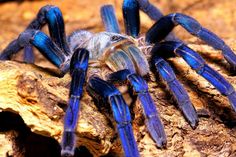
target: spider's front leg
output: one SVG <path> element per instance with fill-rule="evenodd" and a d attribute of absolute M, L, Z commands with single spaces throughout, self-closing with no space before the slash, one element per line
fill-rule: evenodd
<path fill-rule="evenodd" d="M 133 88 L 133 90 L 138 97 L 142 105 L 143 110 L 146 122 L 146 125 L 151 136 L 156 143 L 159 148 L 162 148 L 166 146 L 167 141 L 163 126 L 161 121 L 159 117 L 159 115 L 154 102 L 148 90 L 148 86 L 146 82 L 140 75 L 133 73 L 130 70 L 126 69 L 110 74 L 108 77 L 108 81 L 113 83 L 117 82 L 121 82 L 128 81 L 131 85 Z"/>
<path fill-rule="evenodd" d="M 117 128 L 118 132 L 124 152 L 125 156 L 128 157 L 139 157 L 139 153 L 137 145 L 134 136 L 131 121 L 131 117 L 130 112 L 128 106 L 123 98 L 121 94 L 116 88 L 116 87 L 109 83 L 95 76 L 92 76 L 89 81 L 88 87 L 88 91 L 93 98 L 102 100 L 102 103 L 107 104 L 105 103 L 109 103 L 112 111 L 113 112 L 113 116 L 117 124 Z"/>
<path fill-rule="evenodd" d="M 86 49 L 82 49 L 78 48 L 74 53 L 71 60 L 70 67 L 70 73 L 72 78 L 69 96 L 69 105 L 66 111 L 66 113 L 64 119 L 64 130 L 61 145 L 62 149 L 61 151 L 61 155 L 66 157 L 70 156 L 74 156 L 75 146 L 76 146 L 75 135 L 75 131 L 77 124 L 80 108 L 80 101 L 83 91 L 83 85 L 85 81 L 87 69 L 88 67 L 89 53 Z"/>
<path fill-rule="evenodd" d="M 29 24 L 25 31 L 20 34 L 18 38 L 12 41 L 2 52 L 0 56 L 1 61 L 2 60 L 6 60 L 11 58 L 11 56 L 19 51 L 24 48 L 25 52 L 24 54 L 25 54 L 24 60 L 27 62 L 33 62 L 32 45 L 39 49 L 43 54 L 45 56 L 54 64 L 56 64 L 56 66 L 59 66 L 64 58 L 71 55 L 71 52 L 67 43 L 65 33 L 64 22 L 62 14 L 59 8 L 55 6 L 48 5 L 43 7 L 39 10 L 39 11 L 36 18 Z M 50 32 L 51 39 L 45 34 L 39 30 L 47 23 L 48 23 L 49 32 Z M 55 58 L 54 59 L 55 55 L 50 51 L 55 51 L 53 52 L 60 56 Z"/>

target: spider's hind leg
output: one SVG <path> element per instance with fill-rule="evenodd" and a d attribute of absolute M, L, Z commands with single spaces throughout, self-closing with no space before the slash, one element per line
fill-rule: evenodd
<path fill-rule="evenodd" d="M 0 56 L 1 61 L 2 60 L 7 60 L 11 58 L 11 56 L 19 51 L 24 48 L 24 54 L 25 52 L 24 59 L 25 61 L 30 63 L 34 62 L 34 58 L 32 46 L 30 42 L 30 38 L 25 39 L 20 37 L 21 35 L 26 33 L 29 32 L 40 30 L 46 23 L 48 23 L 50 35 L 53 41 L 65 56 L 71 55 L 70 54 L 70 50 L 66 41 L 64 22 L 61 11 L 58 7 L 49 5 L 45 5 L 47 6 L 42 7 L 39 11 L 36 18 L 30 23 L 24 32 L 19 35 L 18 39 L 13 40 L 2 52 Z"/>
<path fill-rule="evenodd" d="M 197 72 L 197 73 L 203 77 L 217 89 L 220 93 L 228 98 L 231 105 L 235 112 L 236 110 L 236 92 L 233 86 L 221 75 L 216 71 L 207 65 L 203 58 L 196 52 L 183 43 L 181 42 L 167 41 L 165 42 L 157 43 L 155 47 L 156 47 L 156 51 L 155 53 L 157 54 L 163 51 L 167 53 L 175 53 L 183 58 L 191 68 Z"/>
<path fill-rule="evenodd" d="M 234 70 L 236 69 L 236 56 L 229 46 L 225 44 L 225 42 L 212 32 L 203 27 L 194 19 L 193 18 L 183 14 L 178 13 L 174 13 L 163 17 L 152 26 L 149 30 L 146 35 L 146 42 L 150 43 L 154 43 L 159 42 L 165 38 L 172 30 L 175 26 L 180 25 L 189 32 L 193 35 L 196 36 L 204 41 L 209 45 L 213 47 L 218 50 L 221 50 L 225 58 Z"/>

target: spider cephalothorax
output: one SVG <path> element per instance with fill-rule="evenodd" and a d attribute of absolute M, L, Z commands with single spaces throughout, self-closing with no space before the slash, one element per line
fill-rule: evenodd
<path fill-rule="evenodd" d="M 70 36 L 69 40 L 70 42 L 73 38 L 73 49 L 80 48 L 85 48 L 90 51 L 89 62 L 91 63 L 95 63 L 100 64 L 100 67 L 104 66 L 104 65 L 109 67 L 113 72 L 125 69 L 129 69 L 132 73 L 136 73 L 142 76 L 148 75 L 149 71 L 149 66 L 147 60 L 147 59 L 141 51 L 137 47 L 134 40 L 128 36 L 125 36 L 120 34 L 109 32 L 102 32 L 94 34 L 92 34 L 84 30 L 83 31 L 79 31 L 75 32 Z M 85 42 L 80 40 L 76 41 L 76 39 L 86 38 Z M 88 38 L 87 35 L 85 38 L 85 34 L 88 34 Z M 143 66 L 138 66 L 141 64 Z"/>
<path fill-rule="evenodd" d="M 227 97 L 234 110 L 236 110 L 236 93 L 234 88 L 224 77 L 207 65 L 203 58 L 193 50 L 186 45 L 172 34 L 168 35 L 176 25 L 181 25 L 192 34 L 200 38 L 213 47 L 222 51 L 225 58 L 234 70 L 236 66 L 236 56 L 232 50 L 219 38 L 215 34 L 204 28 L 194 19 L 188 16 L 178 13 L 163 16 L 160 11 L 146 0 L 124 0 L 123 7 L 124 20 L 127 35 L 121 35 L 119 27 L 112 5 L 106 5 L 101 8 L 101 16 L 107 32 L 91 33 L 85 30 L 76 31 L 66 38 L 63 19 L 60 9 L 54 6 L 46 6 L 41 9 L 36 18 L 18 38 L 10 43 L 6 49 L 4 49 L 0 56 L 1 60 L 10 59 L 13 54 L 24 48 L 26 61 L 32 62 L 32 45 L 36 47 L 41 53 L 60 69 L 63 74 L 69 71 L 72 78 L 70 90 L 70 95 L 69 106 L 66 112 L 65 119 L 63 136 L 61 144 L 62 148 L 61 152 L 62 156 L 73 156 L 76 145 L 75 138 L 75 129 L 78 119 L 79 107 L 80 101 L 83 91 L 83 86 L 86 81 L 87 90 L 94 99 L 105 104 L 109 104 L 116 123 L 118 133 L 120 137 L 125 156 L 139 156 L 139 152 L 133 135 L 130 112 L 128 107 L 120 92 L 113 84 L 116 82 L 128 82 L 132 89 L 142 104 L 143 112 L 146 119 L 146 126 L 151 136 L 159 148 L 166 147 L 166 136 L 154 102 L 148 90 L 147 82 L 141 77 L 149 74 L 149 66 L 148 61 L 155 69 L 166 85 L 176 100 L 179 108 L 192 128 L 196 128 L 198 123 L 198 117 L 195 109 L 191 102 L 187 93 L 183 86 L 177 79 L 174 72 L 166 60 L 171 57 L 180 56 L 200 75 L 208 81 L 223 95 Z M 145 12 L 149 17 L 157 22 L 150 28 L 145 37 L 146 46 L 153 49 L 150 51 L 151 56 L 148 60 L 134 42 L 138 40 L 140 27 L 139 9 Z M 48 22 L 51 38 L 39 30 Z M 110 70 L 110 74 L 105 77 L 100 76 L 100 72 L 104 66 Z"/>

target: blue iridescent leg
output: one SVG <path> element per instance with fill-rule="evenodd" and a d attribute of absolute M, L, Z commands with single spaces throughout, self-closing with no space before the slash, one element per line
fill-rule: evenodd
<path fill-rule="evenodd" d="M 42 7 L 37 15 L 36 19 L 35 19 L 30 23 L 26 29 L 27 30 L 36 29 L 34 30 L 39 30 L 46 24 L 45 13 L 46 12 L 49 10 L 50 6 L 44 6 L 46 7 Z M 27 63 L 34 63 L 35 59 L 35 58 L 33 50 L 33 46 L 30 44 L 24 46 L 24 58 L 23 60 Z M 16 53 L 19 51 L 14 51 L 12 52 Z M 9 58 L 7 59 L 10 59 L 10 55 Z"/>
<path fill-rule="evenodd" d="M 158 8 L 157 8 L 153 5 L 147 0 L 124 0 L 123 2 L 123 6 L 122 8 L 124 21 L 126 32 L 126 34 L 130 35 L 135 38 L 138 37 L 140 29 L 140 22 L 139 9 L 140 9 L 149 16 L 152 20 L 157 21 L 163 16 L 163 15 Z M 165 40 L 170 41 L 177 41 L 180 40 L 173 35 L 175 34 L 170 33 L 165 39 Z"/>
<path fill-rule="evenodd" d="M 120 81 L 125 82 L 127 79 L 132 86 L 135 93 L 137 94 L 140 101 L 142 105 L 144 116 L 145 114 L 146 123 L 149 133 L 156 143 L 158 147 L 162 148 L 165 147 L 167 142 L 166 137 L 162 123 L 159 117 L 158 110 L 157 112 L 155 104 L 153 101 L 148 91 L 148 86 L 145 81 L 140 75 L 133 73 L 132 74 L 129 70 L 125 69 L 111 74 L 107 77 L 110 82 L 115 82 Z"/>
<path fill-rule="evenodd" d="M 170 66 L 165 60 L 158 56 L 153 56 L 152 61 L 153 59 L 153 65 L 154 63 L 156 69 L 159 74 L 159 75 L 166 83 L 169 89 L 173 95 L 176 101 L 177 101 L 178 107 L 181 111 L 186 119 L 194 130 L 197 126 L 198 122 L 198 117 L 195 109 L 191 102 L 189 97 L 186 91 L 183 86 L 177 79 L 174 72 Z"/>
<path fill-rule="evenodd" d="M 157 43 L 154 47 L 155 51 L 157 54 L 162 52 L 169 53 L 175 53 L 180 56 L 189 64 L 191 68 L 197 72 L 198 74 L 202 76 L 214 86 L 220 93 L 228 98 L 231 105 L 236 112 L 236 93 L 234 88 L 233 87 L 224 77 L 207 65 L 203 58 L 196 52 L 181 42 L 169 42 L 171 41 L 167 42 Z"/>
<path fill-rule="evenodd" d="M 39 30 L 47 23 L 48 23 L 50 35 L 55 44 L 60 48 L 62 53 L 64 53 L 64 55 L 68 55 L 71 53 L 67 44 L 66 39 L 64 25 L 64 21 L 61 13 L 59 9 L 60 8 L 58 8 L 54 6 L 48 5 L 43 7 L 42 7 L 37 15 L 36 19 L 33 20 L 29 25 L 24 32 L 28 32 L 34 30 Z M 6 49 L 4 49 L 0 56 L 0 59 L 3 60 L 10 59 L 12 55 L 16 53 L 23 48 L 27 47 L 26 48 L 25 52 L 28 53 L 24 56 L 28 56 L 26 58 L 32 62 L 33 58 L 28 58 L 29 56 L 33 56 L 32 53 L 33 53 L 32 48 L 28 48 L 30 47 L 28 42 L 24 42 L 20 41 L 18 36 L 18 39 L 15 40 L 8 45 Z"/>
<path fill-rule="evenodd" d="M 71 52 L 68 45 L 66 40 L 65 29 L 63 17 L 61 12 L 59 8 L 52 5 L 46 14 L 46 21 L 47 21 L 50 34 L 50 36 L 55 43 L 57 44 L 60 49 L 62 49 L 64 54 L 68 56 L 69 54 L 70 56 Z"/>
<path fill-rule="evenodd" d="M 32 45 L 28 45 L 24 46 L 24 61 L 27 63 L 34 63 L 35 59 L 34 52 L 33 54 L 33 49 Z"/>
<path fill-rule="evenodd" d="M 139 11 L 138 2 L 135 1 L 137 0 L 124 0 L 122 9 L 123 11 L 123 15 L 125 26 L 126 34 L 135 37 L 137 37 L 139 33 L 140 27 Z M 117 21 L 117 19 L 115 15 L 114 9 L 112 5 L 104 5 L 101 9 L 101 15 L 103 23 L 105 27 L 106 31 L 116 33 L 120 33 L 120 30 L 119 25 Z"/>
<path fill-rule="evenodd" d="M 59 8 L 55 6 L 49 5 L 45 5 L 47 6 L 42 7 L 37 15 L 37 18 L 30 23 L 26 30 L 31 29 L 39 30 L 47 23 L 48 23 L 48 27 L 51 39 L 52 39 L 62 51 L 64 54 L 68 56 L 71 53 L 68 45 L 66 39 L 64 22 L 62 14 Z M 27 54 L 33 53 L 33 51 L 28 49 L 27 52 L 28 52 Z"/>
<path fill-rule="evenodd" d="M 137 1 L 135 0 L 124 0 L 122 8 L 124 21 L 126 32 L 127 35 L 130 35 L 134 37 L 138 37 L 140 29 L 140 24 L 139 9 L 139 5 Z"/>
<path fill-rule="evenodd" d="M 17 48 L 19 47 L 23 48 L 25 45 L 29 45 L 31 44 L 37 48 L 47 59 L 59 68 L 64 73 L 66 73 L 69 69 L 69 58 L 63 54 L 62 50 L 44 33 L 40 31 L 31 30 L 27 30 L 19 35 L 18 39 L 15 41 L 11 43 L 14 45 L 18 45 Z M 0 56 L 4 56 L 5 53 L 4 53 Z M 6 50 L 10 47 L 8 47 L 4 50 L 8 51 Z M 15 48 L 16 47 L 11 47 L 11 48 Z"/>
<path fill-rule="evenodd" d="M 204 28 L 194 19 L 186 15 L 178 13 L 174 13 L 163 17 L 153 25 L 147 33 L 146 36 L 146 41 L 149 43 L 155 43 L 160 41 L 164 39 L 172 30 L 175 26 L 179 24 L 180 25 L 193 35 L 196 36 L 204 41 L 211 46 L 218 50 L 221 50 L 225 58 L 234 69 L 236 69 L 236 56 L 235 54 L 227 44 L 216 35 L 210 31 L 205 28 Z"/>
<path fill-rule="evenodd" d="M 100 12 L 103 23 L 105 27 L 105 29 L 107 32 L 120 33 L 120 30 L 117 18 L 116 17 L 114 7 L 111 5 L 104 5 L 103 7 L 102 5 Z"/>
<path fill-rule="evenodd" d="M 160 10 L 150 3 L 149 0 L 137 0 L 137 1 L 139 4 L 140 9 L 148 15 L 152 20 L 157 21 L 162 17 L 163 17 L 163 15 Z"/>
<path fill-rule="evenodd" d="M 97 99 L 101 98 L 104 102 L 105 103 L 109 103 L 111 107 L 111 109 L 113 113 L 114 118 L 117 124 L 117 128 L 118 132 L 124 152 L 125 156 L 128 157 L 140 157 L 139 153 L 135 139 L 133 133 L 131 122 L 131 117 L 130 112 L 128 106 L 125 102 L 120 92 L 111 84 L 95 76 L 90 78 L 88 86 L 88 92 L 96 99 Z"/>
<path fill-rule="evenodd" d="M 63 69 L 64 63 L 67 59 L 65 55 L 63 54 L 61 49 L 44 33 L 39 31 L 35 31 L 33 30 L 32 32 L 30 31 L 22 33 L 19 39 L 19 40 L 24 41 L 22 40 L 27 40 L 34 46 L 50 61 L 59 68 L 62 69 Z"/>
<path fill-rule="evenodd" d="M 83 90 L 83 85 L 85 81 L 86 74 L 88 66 L 89 52 L 85 49 L 77 49 L 74 53 L 71 60 L 70 69 L 70 73 L 72 78 L 69 97 L 69 102 L 68 109 L 66 110 L 64 126 L 64 130 L 61 145 L 62 148 L 61 153 L 62 156 L 72 156 L 74 155 L 75 145 L 75 130 L 76 128 L 79 115 L 80 105 L 80 100 Z"/>
<path fill-rule="evenodd" d="M 66 40 L 65 29 L 64 20 L 61 12 L 59 8 L 55 6 L 49 5 L 45 5 L 47 6 L 42 7 L 38 13 L 36 19 L 33 20 L 29 25 L 26 30 L 31 29 L 40 30 L 47 22 L 48 26 L 49 32 L 52 39 L 63 52 L 65 55 L 69 55 L 71 53 L 68 45 Z"/>
<path fill-rule="evenodd" d="M 10 60 L 12 55 L 20 51 L 24 46 L 19 43 L 18 40 L 19 39 L 16 39 L 14 40 L 8 44 L 8 46 L 1 52 L 0 56 L 0 60 Z"/>
<path fill-rule="evenodd" d="M 24 60 L 27 62 L 31 62 L 35 59 L 29 57 L 33 56 L 33 52 L 32 48 L 29 43 L 24 43 L 20 42 L 17 38 L 10 43 L 8 45 L 1 53 L 0 56 L 0 60 L 10 60 L 12 56 L 13 55 L 15 54 L 25 47 L 26 47 L 24 56 L 25 54 Z M 44 17 L 45 13 L 47 9 L 47 7 L 42 7 L 44 8 L 41 8 L 36 18 L 36 19 L 33 20 L 26 29 L 26 30 L 24 31 L 33 29 L 37 30 L 42 28 L 46 23 L 46 21 Z M 23 45 L 26 44 L 28 45 Z"/>

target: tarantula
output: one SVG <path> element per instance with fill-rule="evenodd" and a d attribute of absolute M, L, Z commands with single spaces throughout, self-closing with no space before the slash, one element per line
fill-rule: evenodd
<path fill-rule="evenodd" d="M 198 125 L 198 117 L 195 109 L 191 102 L 187 93 L 182 85 L 177 79 L 174 72 L 166 60 L 171 57 L 180 56 L 200 75 L 208 81 L 223 95 L 227 97 L 234 110 L 236 111 L 236 92 L 232 85 L 217 72 L 207 65 L 201 56 L 178 39 L 172 34 L 168 35 L 176 25 L 180 25 L 192 34 L 198 37 L 216 49 L 221 50 L 225 58 L 233 69 L 236 70 L 236 56 L 232 50 L 219 38 L 215 34 L 204 28 L 194 19 L 186 15 L 176 13 L 163 16 L 160 11 L 147 0 L 124 0 L 123 5 L 123 15 L 125 23 L 126 35 L 121 34 L 114 10 L 111 5 L 104 5 L 101 9 L 101 15 L 106 31 L 94 34 L 84 30 L 75 31 L 66 38 L 63 18 L 60 9 L 55 6 L 48 5 L 41 8 L 37 16 L 17 39 L 11 42 L 3 51 L 0 56 L 1 60 L 10 59 L 12 55 L 24 48 L 25 61 L 33 63 L 33 54 L 32 45 L 36 47 L 46 58 L 59 68 L 63 75 L 69 70 L 72 78 L 69 96 L 69 105 L 65 117 L 64 130 L 61 145 L 62 149 L 61 156 L 73 156 L 75 147 L 75 129 L 78 119 L 79 107 L 80 101 L 83 91 L 83 86 L 88 76 L 87 86 L 87 90 L 94 99 L 105 104 L 110 104 L 116 124 L 118 133 L 120 137 L 125 156 L 139 156 L 139 152 L 135 140 L 132 129 L 130 112 L 128 107 L 120 92 L 113 84 L 117 82 L 128 82 L 142 104 L 143 112 L 146 119 L 146 125 L 151 136 L 159 148 L 165 147 L 166 143 L 166 135 L 155 105 L 148 91 L 148 86 L 142 76 L 148 75 L 149 71 L 148 59 L 168 87 L 175 98 L 179 108 L 193 129 Z M 147 32 L 145 38 L 146 46 L 152 47 L 151 53 L 152 58 L 147 58 L 137 46 L 140 28 L 139 9 L 146 13 L 151 19 L 157 21 Z M 100 78 L 99 74 L 104 66 L 108 67 L 112 73 L 105 78 Z M 39 30 L 47 23 L 48 24 L 50 37 Z"/>

